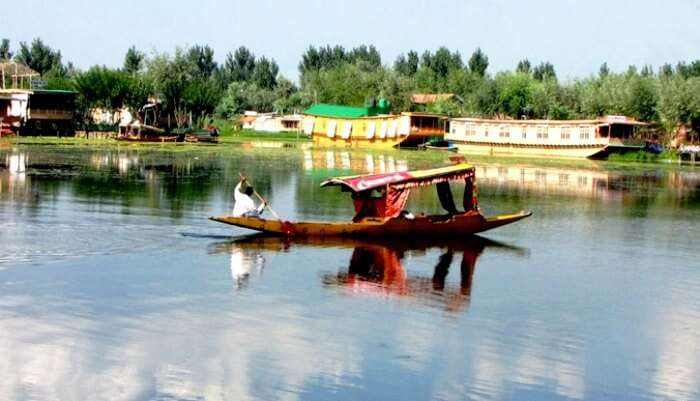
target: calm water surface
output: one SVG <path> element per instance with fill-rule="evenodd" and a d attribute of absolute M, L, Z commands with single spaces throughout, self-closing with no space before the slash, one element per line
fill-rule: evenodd
<path fill-rule="evenodd" d="M 4 145 L 0 153 L 0 400 L 698 400 L 700 395 L 700 169 L 651 166 L 621 167 L 597 163 L 536 164 L 532 161 L 476 159 L 481 205 L 487 214 L 533 209 L 533 218 L 471 239 L 442 242 L 285 241 L 250 236 L 251 232 L 210 222 L 208 216 L 230 212 L 238 171 L 245 172 L 280 214 L 290 219 L 345 220 L 353 211 L 346 193 L 317 187 L 324 177 L 336 174 L 429 167 L 441 162 L 444 155 L 413 152 L 364 153 L 360 152 L 207 148 L 107 148 L 97 151 L 83 148 Z M 415 211 L 438 211 L 440 206 L 432 190 L 415 193 L 408 207 Z"/>

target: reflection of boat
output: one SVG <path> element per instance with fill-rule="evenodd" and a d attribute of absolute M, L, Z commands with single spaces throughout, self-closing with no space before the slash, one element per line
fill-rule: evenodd
<path fill-rule="evenodd" d="M 476 236 L 461 240 L 421 239 L 385 241 L 381 239 L 366 241 L 335 237 L 311 237 L 292 240 L 284 238 L 259 235 L 254 235 L 230 241 L 215 243 L 210 246 L 210 253 L 229 253 L 233 256 L 253 252 L 287 252 L 291 247 L 307 246 L 327 248 L 352 249 L 352 255 L 346 270 L 335 273 L 324 273 L 321 280 L 325 286 L 346 289 L 352 294 L 408 297 L 452 311 L 459 310 L 468 303 L 471 293 L 476 261 L 486 248 L 498 249 L 522 255 L 526 254 L 527 250 L 500 243 Z M 438 258 L 431 276 L 408 272 L 404 267 L 402 261 L 407 252 L 424 252 L 430 249 L 441 249 L 442 252 Z M 458 283 L 451 284 L 447 279 L 452 263 L 461 252 L 460 277 Z"/>
<path fill-rule="evenodd" d="M 218 136 L 212 136 L 207 133 L 199 133 L 191 132 L 193 133 L 186 134 L 184 140 L 185 142 L 204 143 L 216 143 L 220 142 Z"/>
<path fill-rule="evenodd" d="M 505 225 L 528 217 L 532 213 L 523 211 L 514 214 L 486 217 L 479 212 L 475 194 L 475 168 L 460 162 L 451 166 L 428 170 L 332 178 L 323 182 L 321 186 L 339 186 L 345 191 L 351 192 L 356 214 L 351 223 L 323 222 L 294 222 L 247 217 L 220 216 L 210 218 L 215 221 L 272 234 L 290 236 L 319 236 L 396 237 L 469 235 Z M 413 215 L 403 211 L 411 188 L 436 185 L 439 198 L 442 205 L 448 212 L 444 215 Z M 464 179 L 466 184 L 463 202 L 464 211 L 458 211 L 454 203 L 448 181 Z"/>

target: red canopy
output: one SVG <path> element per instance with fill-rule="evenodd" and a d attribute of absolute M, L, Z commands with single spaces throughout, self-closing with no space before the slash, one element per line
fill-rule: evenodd
<path fill-rule="evenodd" d="M 403 189 L 437 184 L 437 183 L 473 177 L 475 168 L 465 163 L 460 163 L 453 165 L 434 169 L 400 172 L 377 174 L 340 177 L 331 178 L 321 183 L 321 187 L 337 185 L 355 192 L 359 192 L 389 186 L 396 189 Z"/>

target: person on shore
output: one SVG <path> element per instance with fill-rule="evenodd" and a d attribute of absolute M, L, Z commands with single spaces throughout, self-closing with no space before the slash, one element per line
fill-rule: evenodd
<path fill-rule="evenodd" d="M 212 120 L 210 120 L 208 126 L 207 125 L 207 130 L 210 136 L 213 137 L 217 137 L 219 136 L 219 132 L 218 128 L 214 125 L 214 121 Z"/>
<path fill-rule="evenodd" d="M 247 183 L 247 179 L 243 175 L 234 190 L 234 207 L 232 213 L 233 217 L 260 217 L 266 207 L 266 203 L 264 200 L 257 208 L 252 198 L 252 196 L 255 192 L 254 188 Z"/>

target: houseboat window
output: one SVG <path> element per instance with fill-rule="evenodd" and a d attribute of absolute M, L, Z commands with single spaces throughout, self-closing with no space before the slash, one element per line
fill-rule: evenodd
<path fill-rule="evenodd" d="M 503 138 L 507 138 L 511 136 L 510 135 L 509 126 L 505 125 L 501 125 L 499 131 L 499 137 Z"/>
<path fill-rule="evenodd" d="M 548 127 L 544 126 L 539 126 L 537 130 L 537 139 L 548 139 Z"/>
<path fill-rule="evenodd" d="M 486 125 L 484 128 L 484 136 L 487 137 L 489 136 L 490 126 Z"/>
<path fill-rule="evenodd" d="M 561 135 L 561 140 L 569 140 L 570 138 L 570 128 L 568 127 L 562 127 L 560 137 Z"/>
<path fill-rule="evenodd" d="M 559 174 L 559 185 L 565 186 L 568 185 L 569 181 L 569 175 L 567 174 Z"/>
<path fill-rule="evenodd" d="M 590 130 L 588 127 L 582 126 L 580 127 L 579 128 L 579 138 L 582 140 L 588 140 L 590 137 Z"/>
<path fill-rule="evenodd" d="M 469 136 L 476 136 L 476 126 L 473 124 L 468 124 L 466 127 L 466 135 Z"/>
<path fill-rule="evenodd" d="M 452 134 L 456 134 L 456 127 L 452 126 L 451 128 L 451 132 Z"/>
<path fill-rule="evenodd" d="M 522 135 L 522 139 L 527 139 L 527 127 L 525 126 L 524 125 L 521 129 Z"/>

